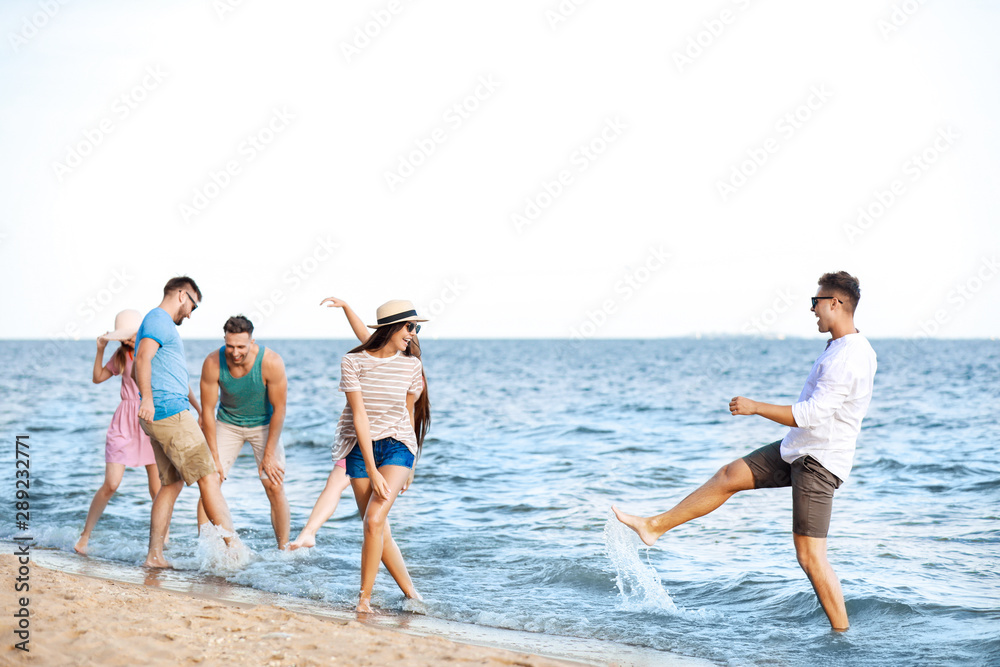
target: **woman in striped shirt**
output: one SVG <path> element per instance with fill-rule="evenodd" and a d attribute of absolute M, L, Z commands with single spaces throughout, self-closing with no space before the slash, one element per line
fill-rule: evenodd
<path fill-rule="evenodd" d="M 407 301 L 391 301 L 378 307 L 377 324 L 368 326 L 375 330 L 367 340 L 344 356 L 342 361 L 340 390 L 346 394 L 347 404 L 338 423 L 334 459 L 346 454 L 347 471 L 364 524 L 361 570 L 361 583 L 357 612 L 371 612 L 370 598 L 385 546 L 395 547 L 395 542 L 385 545 L 384 540 L 388 514 L 397 496 L 410 478 L 419 449 L 414 416 L 417 398 L 423 388 L 421 360 L 405 353 L 424 319 L 418 317 L 413 305 Z M 420 599 L 407 571 L 401 555 L 385 559 L 387 568 L 406 597 Z"/>
<path fill-rule="evenodd" d="M 290 550 L 315 547 L 316 533 L 334 514 L 338 506 L 342 493 L 350 484 L 350 479 L 347 474 L 345 458 L 334 459 L 334 466 L 304 528 L 289 546 Z M 418 395 L 414 410 L 414 428 L 416 435 L 418 448 L 416 458 L 419 461 L 423 441 L 430 424 L 430 407 L 427 389 L 426 376 L 421 372 L 422 389 Z M 346 302 L 335 297 L 328 297 L 319 304 L 331 307 L 342 308 L 350 326 L 360 342 L 364 343 L 370 338 L 370 333 L 360 318 Z M 389 571 L 400 567 L 402 557 L 391 535 L 388 521 L 384 533 L 383 562 Z M 404 354 L 419 359 L 421 355 L 419 341 L 415 333 Z M 405 493 L 413 481 L 416 461 L 408 479 L 399 493 Z"/>

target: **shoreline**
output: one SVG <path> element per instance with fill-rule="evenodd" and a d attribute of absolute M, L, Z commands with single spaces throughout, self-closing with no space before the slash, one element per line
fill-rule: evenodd
<path fill-rule="evenodd" d="M 262 665 L 393 664 L 418 666 L 439 664 L 520 665 L 531 667 L 687 665 L 711 664 L 671 653 L 589 639 L 557 636 L 466 624 L 417 614 L 386 612 L 363 616 L 292 597 L 260 591 L 200 573 L 180 570 L 152 571 L 133 565 L 83 557 L 58 550 L 34 547 L 30 569 L 31 652 L 26 654 L 14 648 L 13 614 L 19 606 L 13 583 L 3 589 L 4 662 L 31 664 L 174 665 L 178 663 L 208 665 L 233 661 Z M 16 578 L 17 558 L 0 554 L 0 576 L 10 583 Z M 12 554 L 14 546 L 4 540 L 4 554 Z"/>
<path fill-rule="evenodd" d="M 62 572 L 30 561 L 30 591 L 16 594 L 13 586 L 4 586 L 3 607 L 4 662 L 9 664 L 118 665 L 236 664 L 317 666 L 331 664 L 394 664 L 431 667 L 443 663 L 499 666 L 522 665 L 533 667 L 578 667 L 579 663 L 386 628 L 355 620 L 342 620 L 269 605 L 223 600 L 168 589 Z M 28 653 L 15 648 L 14 616 L 22 596 L 27 598 L 30 617 Z M 0 578 L 14 582 L 19 564 L 15 555 L 0 555 Z"/>

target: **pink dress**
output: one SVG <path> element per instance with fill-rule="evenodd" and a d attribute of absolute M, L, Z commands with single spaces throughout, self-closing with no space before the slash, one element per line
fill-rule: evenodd
<path fill-rule="evenodd" d="M 106 437 L 106 462 L 135 467 L 155 464 L 155 458 L 149 438 L 141 428 L 138 419 L 140 396 L 137 385 L 131 376 L 133 361 L 131 354 L 126 354 L 124 372 L 119 372 L 115 367 L 114 358 L 104 367 L 114 375 L 121 375 L 121 401 L 112 418 Z"/>

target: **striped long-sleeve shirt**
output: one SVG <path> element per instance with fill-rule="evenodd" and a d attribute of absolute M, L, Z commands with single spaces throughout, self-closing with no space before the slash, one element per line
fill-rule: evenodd
<path fill-rule="evenodd" d="M 376 440 L 391 437 L 401 442 L 415 455 L 417 451 L 417 440 L 406 406 L 407 394 L 419 394 L 422 389 L 422 366 L 419 359 L 397 352 L 393 357 L 377 358 L 363 351 L 345 355 L 342 360 L 339 390 L 345 393 L 360 391 L 369 422 L 371 439 Z M 338 459 L 346 455 L 357 442 L 353 412 L 349 404 L 345 408 L 338 423 L 333 458 Z"/>

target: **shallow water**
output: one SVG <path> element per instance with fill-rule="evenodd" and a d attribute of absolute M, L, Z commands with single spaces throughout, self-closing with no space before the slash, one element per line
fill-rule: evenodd
<path fill-rule="evenodd" d="M 795 399 L 824 341 L 814 340 L 517 341 L 425 341 L 424 352 L 434 420 L 414 486 L 391 510 L 392 529 L 432 618 L 639 646 L 723 664 L 987 664 L 1000 662 L 1000 428 L 995 417 L 1000 391 L 1000 341 L 872 341 L 880 360 L 874 399 L 861 433 L 853 474 L 837 493 L 830 537 L 830 559 L 842 580 L 853 629 L 833 635 L 795 558 L 790 535 L 790 494 L 786 488 L 740 494 L 715 513 L 678 528 L 649 550 L 607 518 L 612 501 L 631 512 L 650 513 L 668 508 L 725 462 L 782 436 L 784 429 L 758 418 L 732 418 L 725 407 L 734 394 L 787 404 Z M 103 474 L 103 437 L 118 398 L 117 379 L 96 387 L 89 382 L 93 343 L 0 342 L 0 417 L 5 433 L 31 435 L 32 534 L 41 545 L 71 550 Z M 212 551 L 195 540 L 195 492 L 187 489 L 178 501 L 167 556 L 194 577 L 224 576 L 231 582 L 349 610 L 358 587 L 361 530 L 350 491 L 312 549 L 287 555 L 274 549 L 268 504 L 255 475 L 252 455 L 247 447 L 223 488 L 243 540 L 254 553 L 248 566 L 230 571 L 211 564 Z M 331 467 L 329 447 L 344 399 L 336 390 L 340 359 L 350 341 L 263 341 L 283 355 L 289 374 L 289 412 L 284 434 L 293 534 L 303 525 Z M 145 554 L 150 504 L 143 471 L 129 471 L 90 541 L 93 556 L 126 564 L 140 563 Z M 375 605 L 401 611 L 403 598 L 384 570 L 376 583 Z M 200 362 L 216 343 L 186 340 L 193 385 Z M 9 483 L 0 498 L 13 501 Z M 0 538 L 16 534 L 4 525 Z"/>

